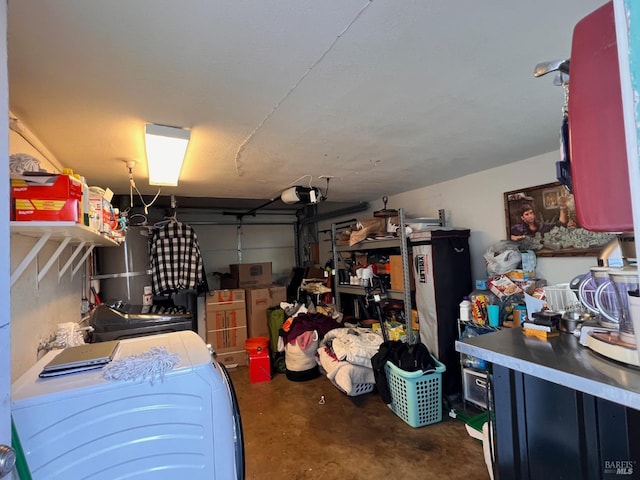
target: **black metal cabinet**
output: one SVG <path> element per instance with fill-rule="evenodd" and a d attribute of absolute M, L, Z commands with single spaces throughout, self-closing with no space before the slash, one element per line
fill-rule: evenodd
<path fill-rule="evenodd" d="M 526 479 L 537 480 L 568 479 L 601 480 L 617 478 L 640 478 L 640 411 L 580 392 L 571 388 L 493 364 L 493 400 L 492 413 L 494 418 L 496 474 L 499 479 Z"/>
<path fill-rule="evenodd" d="M 640 478 L 640 370 L 626 366 L 598 355 L 580 344 L 578 338 L 570 334 L 565 334 L 545 340 L 527 337 L 517 328 L 505 328 L 496 332 L 458 341 L 455 348 L 461 353 L 478 357 L 490 363 L 490 415 L 493 420 L 496 478 L 503 480 L 563 480 Z"/>

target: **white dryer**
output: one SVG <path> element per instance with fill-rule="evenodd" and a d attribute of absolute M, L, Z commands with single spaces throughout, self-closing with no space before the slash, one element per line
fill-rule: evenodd
<path fill-rule="evenodd" d="M 200 337 L 192 331 L 177 332 L 121 340 L 115 360 L 148 351 L 153 347 L 164 346 L 168 352 L 178 354 L 180 363 L 161 380 L 110 381 L 103 378 L 100 369 L 43 379 L 38 376 L 42 369 L 58 352 L 48 353 L 12 385 L 12 416 L 33 480 L 78 479 L 111 480 L 128 478 L 156 480 L 175 479 L 244 480 L 244 452 L 240 414 L 231 381 L 223 365 L 216 362 Z"/>

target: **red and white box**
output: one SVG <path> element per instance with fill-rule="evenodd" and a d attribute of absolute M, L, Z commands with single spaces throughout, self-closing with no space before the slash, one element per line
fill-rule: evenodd
<path fill-rule="evenodd" d="M 11 198 L 18 199 L 81 199 L 83 187 L 80 180 L 65 174 L 38 174 L 36 175 L 24 175 L 11 178 Z"/>
<path fill-rule="evenodd" d="M 35 199 L 12 199 L 12 212 L 11 219 L 17 221 L 64 221 L 79 222 L 80 216 L 80 199 Z"/>

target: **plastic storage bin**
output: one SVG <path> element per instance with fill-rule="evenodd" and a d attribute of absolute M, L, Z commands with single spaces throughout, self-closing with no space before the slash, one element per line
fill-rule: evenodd
<path fill-rule="evenodd" d="M 421 371 L 411 372 L 402 370 L 390 362 L 385 364 L 385 371 L 392 398 L 392 402 L 388 405 L 391 410 L 413 428 L 435 423 L 442 421 L 442 374 L 447 368 L 433 356 L 436 366 L 436 371 L 426 374 Z"/>
<path fill-rule="evenodd" d="M 487 375 L 486 373 L 467 368 L 463 368 L 463 393 L 464 399 L 484 409 L 487 409 Z"/>

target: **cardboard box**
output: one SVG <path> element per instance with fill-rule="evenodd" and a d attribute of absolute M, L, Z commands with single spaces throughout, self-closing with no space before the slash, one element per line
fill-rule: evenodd
<path fill-rule="evenodd" d="M 217 290 L 208 292 L 205 301 L 206 305 L 205 310 L 206 341 L 211 344 L 219 355 L 231 353 L 245 353 L 245 342 L 247 338 L 245 294 L 244 290 Z M 246 359 L 240 364 L 246 365 Z"/>
<path fill-rule="evenodd" d="M 245 343 L 247 339 L 247 332 L 246 325 L 237 325 L 239 326 L 226 328 L 214 329 L 207 328 L 206 340 L 218 353 L 232 351 L 245 351 Z M 220 315 L 224 315 L 225 312 L 215 312 Z M 208 321 L 206 325 L 210 325 Z"/>
<path fill-rule="evenodd" d="M 228 368 L 232 368 L 238 366 L 244 366 L 248 365 L 248 356 L 245 350 L 240 351 L 233 351 L 217 353 L 216 360 L 223 364 Z"/>
<path fill-rule="evenodd" d="M 267 262 L 263 263 L 256 263 L 234 264 L 229 265 L 231 276 L 233 280 L 233 288 L 245 288 L 264 285 L 270 285 L 273 283 L 272 276 L 272 266 L 271 262 Z"/>
<path fill-rule="evenodd" d="M 80 199 L 21 199 L 12 199 L 12 207 L 11 218 L 16 221 L 64 221 L 79 222 L 80 218 Z"/>
<path fill-rule="evenodd" d="M 247 321 L 248 332 L 249 338 L 256 337 L 265 337 L 269 338 L 269 332 L 267 320 L 267 310 L 271 307 L 280 305 L 280 303 L 286 301 L 286 287 L 278 285 L 270 285 L 266 286 L 256 287 L 246 289 Z"/>
<path fill-rule="evenodd" d="M 89 226 L 102 233 L 108 233 L 112 231 L 116 222 L 115 214 L 110 202 L 104 197 L 99 195 L 91 194 L 88 203 L 88 212 Z"/>
<path fill-rule="evenodd" d="M 62 174 L 59 175 L 45 174 L 43 175 L 23 176 L 11 178 L 11 198 L 20 199 L 55 199 L 59 200 L 66 199 L 81 199 L 83 189 L 82 184 L 78 179 Z"/>
<path fill-rule="evenodd" d="M 391 290 L 403 291 L 404 287 L 402 259 L 402 255 L 389 255 L 390 272 Z M 412 265 L 411 255 L 408 262 L 409 272 L 410 289 L 415 290 L 415 283 Z"/>
<path fill-rule="evenodd" d="M 205 322 L 207 332 L 217 332 L 222 330 L 235 329 L 242 329 L 246 330 L 247 322 L 246 312 L 243 304 L 241 308 L 218 310 L 213 310 L 207 309 Z M 215 345 L 222 349 L 239 345 L 238 343 L 225 344 L 225 345 L 218 343 Z"/>
<path fill-rule="evenodd" d="M 222 305 L 229 305 L 235 302 L 245 303 L 245 289 L 222 289 L 220 290 L 215 290 L 209 291 L 206 297 L 206 305 L 217 308 Z"/>
<path fill-rule="evenodd" d="M 487 283 L 489 290 L 497 296 L 501 300 L 512 295 L 519 294 L 523 294 L 523 290 L 514 282 L 505 275 L 496 275 L 496 276 L 489 278 Z"/>

